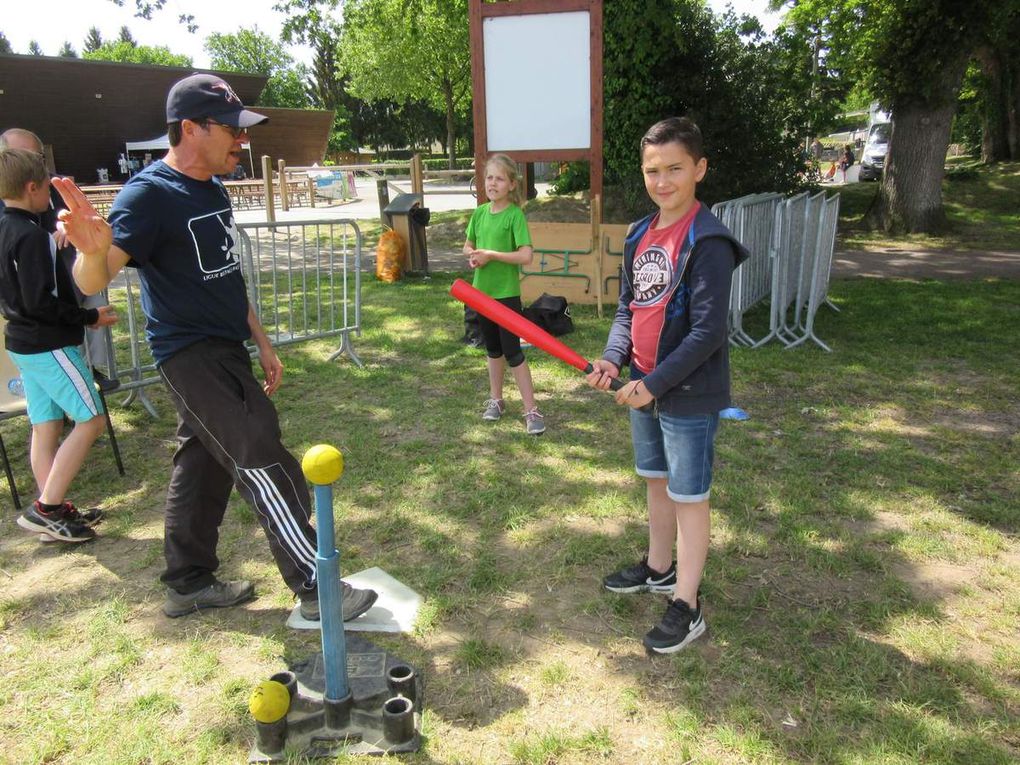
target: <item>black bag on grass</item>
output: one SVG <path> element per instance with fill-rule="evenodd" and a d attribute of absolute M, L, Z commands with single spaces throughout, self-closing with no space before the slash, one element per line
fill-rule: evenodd
<path fill-rule="evenodd" d="M 480 325 L 478 313 L 473 309 L 465 305 L 464 310 L 464 317 L 465 333 L 462 339 L 462 342 L 474 348 L 483 348 L 485 344 Z"/>
<path fill-rule="evenodd" d="M 572 332 L 574 328 L 569 311 L 568 303 L 565 297 L 551 295 L 544 293 L 524 310 L 525 317 L 554 336 L 563 335 Z"/>

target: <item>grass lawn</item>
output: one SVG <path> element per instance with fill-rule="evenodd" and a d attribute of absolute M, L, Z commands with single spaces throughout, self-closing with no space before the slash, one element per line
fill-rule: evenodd
<path fill-rule="evenodd" d="M 876 198 L 879 183 L 858 183 L 841 187 L 840 234 L 840 246 L 845 249 L 865 249 L 891 246 L 924 249 L 986 250 L 1017 250 L 1020 246 L 1020 163 L 1014 162 L 985 166 L 970 158 L 957 158 L 947 164 L 947 173 L 943 185 L 944 204 L 950 228 L 940 236 L 917 235 L 899 236 L 894 239 L 881 232 L 866 231 L 861 226 L 861 220 Z"/>
<path fill-rule="evenodd" d="M 569 369 L 536 351 L 529 354 L 549 432 L 541 439 L 525 436 L 516 392 L 508 387 L 508 416 L 493 425 L 478 417 L 487 392 L 482 355 L 460 344 L 462 311 L 446 293 L 452 276 L 365 285 L 362 336 L 353 342 L 366 367 L 326 360 L 332 346 L 322 341 L 285 349 L 286 378 L 277 399 L 285 442 L 296 454 L 321 441 L 339 446 L 347 459 L 334 506 L 345 572 L 380 565 L 426 598 L 414 633 L 371 638 L 423 670 L 426 684 L 425 746 L 418 754 L 376 762 L 439 763 L 831 763 L 835 765 L 1005 765 L 1020 760 L 1020 509 L 1020 407 L 1018 403 L 1020 282 L 953 283 L 858 280 L 833 283 L 831 296 L 843 313 L 821 310 L 815 330 L 836 350 L 733 350 L 735 402 L 751 414 L 749 422 L 724 424 L 718 437 L 712 546 L 703 589 L 709 636 L 675 657 L 647 658 L 638 641 L 664 611 L 662 596 L 615 596 L 600 590 L 602 575 L 641 556 L 646 538 L 643 491 L 632 471 L 626 415 Z M 8 506 L 0 519 L 0 652 L 6 683 L 0 691 L 0 763 L 244 763 L 255 732 L 245 704 L 254 683 L 318 651 L 318 634 L 293 632 L 283 625 L 291 603 L 252 512 L 234 497 L 220 543 L 223 576 L 253 578 L 261 597 L 242 607 L 169 621 L 161 615 L 162 505 L 174 443 L 173 407 L 155 386 L 156 420 L 137 406 L 113 411 L 129 475 L 117 477 L 108 447 L 95 448 L 73 493 L 80 506 L 102 503 L 110 515 L 95 543 L 73 547 L 41 544 L 18 528 Z M 599 353 L 609 325 L 587 307 L 576 307 L 570 344 L 591 357 Z M 23 419 L 1 425 L 22 489 L 29 486 Z"/>

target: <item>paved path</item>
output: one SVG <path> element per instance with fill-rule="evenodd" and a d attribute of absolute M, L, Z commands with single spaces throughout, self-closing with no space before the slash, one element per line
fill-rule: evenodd
<path fill-rule="evenodd" d="M 910 250 L 903 248 L 881 248 L 873 251 L 848 250 L 835 252 L 833 263 L 833 278 L 857 277 L 952 280 L 976 280 L 996 277 L 1013 280 L 1020 280 L 1020 251 L 964 251 L 942 250 L 938 251 Z"/>
<path fill-rule="evenodd" d="M 968 280 L 991 278 L 1020 279 L 1020 251 L 934 251 L 891 247 L 872 250 L 842 250 L 835 252 L 832 278 L 852 278 L 856 277 L 913 279 Z M 292 209 L 287 212 L 277 212 L 277 221 L 326 220 L 350 219 L 359 220 L 378 220 L 378 201 L 360 189 L 364 198 L 348 203 L 326 207 Z M 434 211 L 469 210 L 477 203 L 470 193 L 431 195 L 426 193 L 425 206 Z M 437 271 L 464 270 L 464 259 L 459 250 L 446 250 L 430 247 L 428 255 L 430 270 Z M 235 216 L 238 222 L 252 222 L 266 219 L 264 210 L 236 211 Z M 374 271 L 374 252 L 365 252 L 366 270 Z M 540 184 L 540 193 L 544 193 L 547 184 Z"/>
<path fill-rule="evenodd" d="M 832 278 L 889 278 L 913 280 L 929 279 L 942 280 L 981 280 L 989 278 L 1020 280 L 1020 251 L 933 251 L 884 248 L 874 251 L 850 250 L 835 252 L 833 262 Z M 463 255 L 458 251 L 439 251 L 431 248 L 428 253 L 430 270 L 437 271 L 465 270 Z M 374 269 L 374 254 L 370 254 L 370 264 Z"/>
<path fill-rule="evenodd" d="M 863 251 L 857 250 L 836 252 L 834 256 L 832 278 L 891 278 L 913 280 L 927 279 L 944 280 L 978 280 L 993 278 L 1020 280 L 1020 251 L 983 252 L 975 251 L 913 251 L 891 248 L 875 251 Z M 428 254 L 430 269 L 435 272 L 466 270 L 463 256 L 459 251 L 444 251 L 430 249 Z M 369 266 L 374 270 L 374 254 L 369 253 Z"/>

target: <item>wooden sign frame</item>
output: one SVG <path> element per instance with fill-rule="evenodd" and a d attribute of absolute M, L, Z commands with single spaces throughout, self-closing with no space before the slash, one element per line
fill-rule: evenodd
<path fill-rule="evenodd" d="M 486 18 L 580 12 L 589 13 L 590 77 L 590 146 L 572 148 L 505 150 L 515 161 L 528 162 L 588 161 L 590 165 L 591 198 L 602 195 L 603 177 L 603 62 L 602 51 L 603 29 L 603 0 L 499 0 L 493 3 L 482 0 L 469 0 L 474 132 L 476 189 L 479 204 L 486 201 L 484 189 L 484 165 L 489 153 L 488 140 L 484 38 L 483 27 Z M 546 55 L 545 51 L 530 51 L 522 44 L 523 55 Z"/>

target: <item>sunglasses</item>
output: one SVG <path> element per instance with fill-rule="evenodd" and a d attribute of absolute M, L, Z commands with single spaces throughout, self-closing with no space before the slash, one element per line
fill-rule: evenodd
<path fill-rule="evenodd" d="M 205 121 L 207 124 L 219 126 L 227 130 L 235 140 L 247 134 L 247 128 L 229 126 L 210 119 Z"/>

